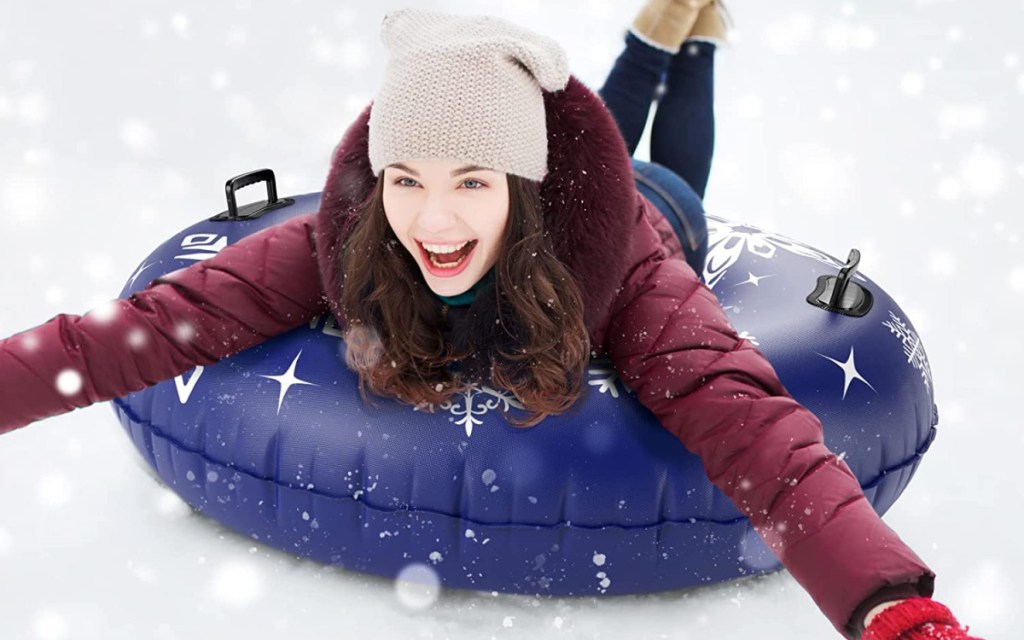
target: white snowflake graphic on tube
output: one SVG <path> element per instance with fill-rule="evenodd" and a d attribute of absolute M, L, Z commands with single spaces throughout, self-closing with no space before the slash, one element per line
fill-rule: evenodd
<path fill-rule="evenodd" d="M 503 410 L 507 410 L 511 407 L 523 409 L 523 405 L 516 401 L 514 395 L 486 386 L 473 386 L 468 391 L 458 394 L 462 396 L 460 401 L 446 401 L 439 405 L 440 409 L 449 411 L 453 415 L 457 417 L 456 424 L 464 426 L 467 437 L 471 437 L 473 427 L 483 423 L 477 416 L 481 416 L 504 404 Z M 479 396 L 483 402 L 477 403 L 476 400 Z"/>
<path fill-rule="evenodd" d="M 486 386 L 473 385 L 467 392 L 461 392 L 459 401 L 447 401 L 437 406 L 439 409 L 447 411 L 457 418 L 454 423 L 465 428 L 467 437 L 471 437 L 473 428 L 484 423 L 479 417 L 503 405 L 503 410 L 508 410 L 511 406 L 520 409 L 525 408 L 512 394 Z M 599 366 L 589 366 L 588 372 L 593 378 L 588 381 L 588 385 L 596 387 L 599 393 L 609 393 L 613 398 L 620 399 L 620 393 L 616 383 L 621 384 L 625 393 L 632 393 L 632 389 L 622 381 L 610 363 L 595 363 Z M 428 404 L 431 408 L 436 405 Z"/>
<path fill-rule="evenodd" d="M 752 225 L 728 221 L 711 215 L 706 215 L 709 237 L 709 245 L 704 271 L 704 278 L 709 288 L 713 289 L 730 267 L 736 264 L 744 252 L 771 260 L 779 249 L 798 255 L 809 258 L 830 266 L 837 270 L 846 264 L 817 249 L 795 241 L 784 236 L 764 231 Z M 855 271 L 853 277 L 866 282 L 865 277 Z"/>
<path fill-rule="evenodd" d="M 923 381 L 927 389 L 931 391 L 932 378 L 928 359 L 917 333 L 908 327 L 905 322 L 890 310 L 889 315 L 891 320 L 881 323 L 902 340 L 903 350 L 908 362 L 915 370 L 919 370 Z"/>

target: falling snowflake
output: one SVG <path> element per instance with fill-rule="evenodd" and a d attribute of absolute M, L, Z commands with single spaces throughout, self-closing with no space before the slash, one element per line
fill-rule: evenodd
<path fill-rule="evenodd" d="M 55 379 L 55 386 L 60 394 L 64 396 L 72 396 L 78 393 L 83 385 L 83 380 L 80 373 L 70 368 L 67 368 L 60 371 L 58 375 Z"/>
<path fill-rule="evenodd" d="M 931 390 L 932 377 L 927 356 L 919 337 L 914 330 L 908 327 L 903 320 L 898 317 L 890 310 L 891 321 L 886 321 L 882 323 L 893 334 L 901 338 L 904 352 L 907 358 L 907 362 L 912 365 L 915 370 L 919 370 L 923 381 L 927 389 Z"/>

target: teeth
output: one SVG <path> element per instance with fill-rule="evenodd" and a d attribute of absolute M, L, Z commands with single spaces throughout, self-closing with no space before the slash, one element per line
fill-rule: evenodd
<path fill-rule="evenodd" d="M 432 254 L 429 258 L 432 265 L 433 265 L 437 268 L 444 269 L 453 269 L 459 266 L 467 260 L 467 256 L 463 256 L 453 263 L 439 263 Z"/>
<path fill-rule="evenodd" d="M 470 241 L 466 241 L 456 245 L 436 245 L 423 243 L 424 248 L 432 253 L 442 254 L 451 253 L 459 250 L 465 246 Z"/>

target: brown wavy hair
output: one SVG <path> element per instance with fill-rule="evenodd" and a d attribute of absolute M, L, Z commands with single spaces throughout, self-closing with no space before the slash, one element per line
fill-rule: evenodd
<path fill-rule="evenodd" d="M 436 407 L 488 376 L 493 385 L 511 392 L 530 414 L 520 421 L 503 412 L 508 423 L 518 427 L 532 427 L 549 415 L 565 412 L 579 400 L 590 353 L 590 342 L 584 322 L 584 301 L 579 287 L 568 268 L 557 257 L 545 229 L 539 182 L 508 173 L 509 215 L 496 263 L 494 285 L 478 292 L 470 307 L 472 323 L 457 333 L 466 337 L 448 343 L 442 332 L 446 321 L 442 301 L 430 290 L 416 262 L 395 235 L 386 218 L 382 199 L 384 180 L 380 172 L 374 189 L 362 204 L 340 252 L 344 286 L 340 301 L 345 318 L 346 365 L 359 375 L 360 395 L 367 401 L 367 391 L 433 412 Z M 447 365 L 459 361 L 472 361 L 465 371 L 451 371 Z"/>

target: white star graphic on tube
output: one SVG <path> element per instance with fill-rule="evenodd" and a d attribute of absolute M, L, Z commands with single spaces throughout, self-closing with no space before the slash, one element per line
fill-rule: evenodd
<path fill-rule="evenodd" d="M 260 374 L 260 377 L 272 379 L 281 384 L 277 409 L 277 413 L 279 414 L 282 403 L 286 393 L 293 384 L 303 384 L 317 386 L 316 384 L 299 379 L 294 374 L 298 360 L 302 353 L 301 349 L 291 363 L 287 371 L 283 374 L 275 376 Z"/>
<path fill-rule="evenodd" d="M 146 269 L 150 266 L 152 266 L 150 262 L 142 265 L 131 277 L 129 281 L 129 286 L 132 286 L 139 275 Z"/>
<path fill-rule="evenodd" d="M 869 386 L 873 391 L 877 392 L 871 384 L 857 371 L 854 359 L 854 349 L 852 345 L 847 359 L 844 363 L 819 353 L 818 354 L 834 363 L 842 369 L 844 373 L 844 383 L 843 400 L 850 384 L 854 379 L 860 380 Z"/>
<path fill-rule="evenodd" d="M 758 286 L 761 279 L 772 277 L 771 275 L 760 276 L 756 276 L 750 272 L 748 272 L 748 279 L 733 286 L 738 286 L 749 283 Z"/>

